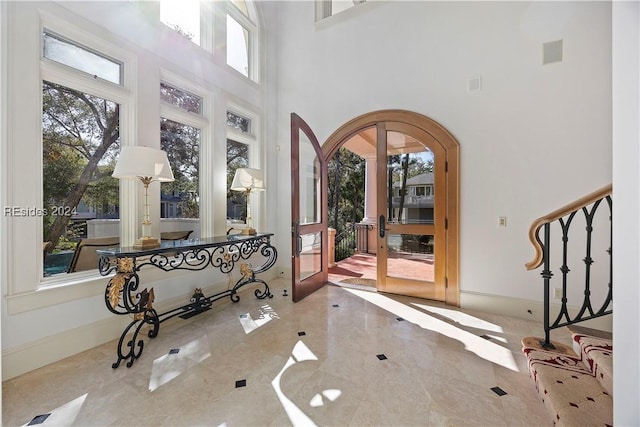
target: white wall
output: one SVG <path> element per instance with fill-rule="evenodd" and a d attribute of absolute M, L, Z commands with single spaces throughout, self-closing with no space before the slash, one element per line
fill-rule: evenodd
<path fill-rule="evenodd" d="M 635 426 L 640 425 L 640 335 L 640 269 L 638 261 L 640 257 L 640 226 L 638 221 L 640 217 L 640 175 L 638 167 L 640 160 L 640 10 L 638 2 L 614 2 L 613 11 L 613 176 L 615 202 L 614 219 L 614 271 L 616 284 L 614 302 L 614 332 L 615 342 L 614 365 L 614 424 L 620 426 Z"/>
<path fill-rule="evenodd" d="M 433 118 L 449 130 L 460 141 L 461 167 L 460 287 L 468 295 L 498 295 L 540 302 L 542 293 L 539 271 L 527 272 L 523 266 L 534 255 L 526 237 L 532 220 L 611 182 L 611 3 L 585 2 L 368 2 L 314 25 L 314 2 L 285 2 L 280 9 L 278 28 L 279 69 L 278 138 L 274 143 L 283 147 L 277 156 L 280 204 L 285 212 L 290 204 L 289 112 L 297 112 L 312 128 L 322 142 L 337 128 L 357 115 L 380 109 L 396 108 L 414 111 Z M 542 43 L 563 38 L 564 61 L 542 66 Z M 467 79 L 480 74 L 482 81 L 482 93 L 467 94 Z M 289 230 L 290 223 L 283 217 L 276 230 L 283 235 Z M 507 216 L 507 228 L 498 228 L 498 216 Z"/>

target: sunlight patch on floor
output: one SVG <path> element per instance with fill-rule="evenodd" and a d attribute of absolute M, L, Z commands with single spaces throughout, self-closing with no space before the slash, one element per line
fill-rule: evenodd
<path fill-rule="evenodd" d="M 149 385 L 149 391 L 153 391 L 177 377 L 190 368 L 200 363 L 211 356 L 206 336 L 201 338 L 194 340 L 180 347 L 178 352 L 174 353 L 169 353 L 154 360 Z"/>
<path fill-rule="evenodd" d="M 510 350 L 474 334 L 470 333 L 444 321 L 435 318 L 417 309 L 397 301 L 381 294 L 346 288 L 344 290 L 360 297 L 371 303 L 423 328 L 436 332 L 448 337 L 456 340 L 464 344 L 465 349 L 488 361 L 504 367 L 513 371 L 519 372 L 513 355 Z"/>
<path fill-rule="evenodd" d="M 49 415 L 42 424 L 47 425 L 61 426 L 64 425 L 73 425 L 88 395 L 86 392 L 85 394 L 51 411 Z M 28 423 L 24 425 L 30 425 Z"/>
<path fill-rule="evenodd" d="M 276 376 L 272 381 L 272 385 L 287 415 L 294 426 L 316 426 L 309 416 L 283 393 L 280 382 L 285 371 L 296 364 L 306 361 L 317 361 L 318 359 L 315 355 L 302 341 L 298 341 L 292 351 L 291 355 L 280 372 Z M 335 401 L 343 393 L 337 389 L 327 389 L 318 394 L 314 395 L 309 403 L 310 407 L 318 407 L 324 405 L 323 396 L 330 401 Z"/>
<path fill-rule="evenodd" d="M 263 304 L 257 309 L 250 312 L 244 313 L 239 316 L 239 320 L 246 334 L 248 334 L 274 319 L 279 319 L 279 316 L 269 304 Z"/>
<path fill-rule="evenodd" d="M 500 333 L 504 332 L 502 327 L 481 319 L 456 310 L 438 307 L 434 307 L 422 304 L 413 303 L 411 304 L 421 309 L 450 319 L 455 322 L 465 326 L 481 329 L 488 331 Z"/>

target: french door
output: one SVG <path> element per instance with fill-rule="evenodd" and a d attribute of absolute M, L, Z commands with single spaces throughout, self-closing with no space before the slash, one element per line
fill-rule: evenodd
<path fill-rule="evenodd" d="M 442 301 L 446 300 L 446 173 L 445 149 L 430 134 L 412 125 L 388 121 L 377 123 L 377 220 L 377 289 L 380 291 Z M 408 167 L 412 162 L 426 165 L 424 172 L 416 176 L 408 177 Z"/>
<path fill-rule="evenodd" d="M 292 197 L 291 201 L 292 235 L 292 298 L 294 302 L 299 301 L 324 285 L 328 279 L 327 199 L 327 163 L 317 139 L 305 121 L 293 112 L 291 118 L 291 174 Z"/>

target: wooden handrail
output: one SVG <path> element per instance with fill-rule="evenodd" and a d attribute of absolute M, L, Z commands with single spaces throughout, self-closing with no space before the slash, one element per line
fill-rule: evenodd
<path fill-rule="evenodd" d="M 573 212 L 589 205 L 612 194 L 612 184 L 610 184 L 554 211 L 535 220 L 532 224 L 529 231 L 529 239 L 534 248 L 535 254 L 534 259 L 524 265 L 529 271 L 537 268 L 542 264 L 543 258 L 543 252 L 542 243 L 538 235 L 540 228 L 544 225 L 559 219 Z"/>

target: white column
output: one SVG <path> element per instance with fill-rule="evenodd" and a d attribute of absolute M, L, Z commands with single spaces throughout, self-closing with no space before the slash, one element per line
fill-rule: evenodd
<path fill-rule="evenodd" d="M 376 176 L 377 172 L 376 167 L 376 153 L 364 157 L 366 162 L 365 169 L 365 200 L 364 217 L 360 223 L 376 224 L 377 199 L 376 182 Z"/>

